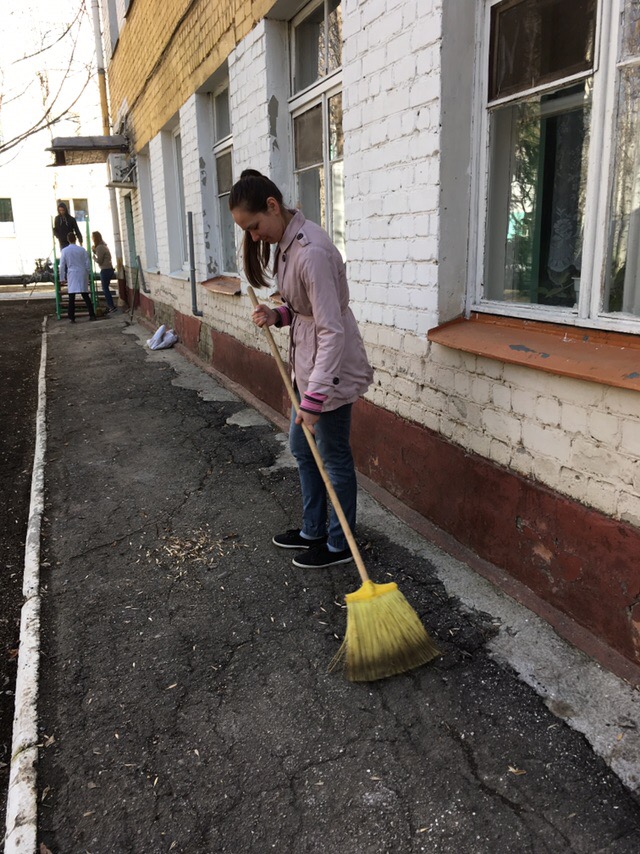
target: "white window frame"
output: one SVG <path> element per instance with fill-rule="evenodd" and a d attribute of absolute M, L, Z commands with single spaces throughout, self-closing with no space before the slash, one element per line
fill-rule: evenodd
<path fill-rule="evenodd" d="M 147 146 L 144 151 L 140 152 L 137 159 L 140 203 L 141 205 L 145 252 L 145 268 L 151 272 L 157 272 L 159 267 L 153 185 L 151 165 L 151 155 Z"/>
<path fill-rule="evenodd" d="M 9 205 L 11 209 L 11 219 L 0 221 L 0 238 L 15 237 L 15 213 L 13 207 L 13 201 L 11 196 L 3 196 L 1 199 L 9 201 Z"/>
<path fill-rule="evenodd" d="M 342 66 L 321 77 L 312 84 L 288 98 L 291 127 L 291 159 L 293 175 L 293 185 L 297 194 L 298 190 L 296 162 L 295 161 L 295 134 L 294 125 L 295 119 L 319 104 L 322 104 L 322 145 L 325 186 L 324 214 L 326 231 L 333 237 L 333 191 L 331 178 L 331 163 L 329 151 L 328 102 L 331 97 L 342 93 L 342 81 L 343 75 Z M 306 5 L 290 22 L 290 92 L 294 91 L 295 57 L 295 39 L 296 27 L 314 11 L 325 4 L 325 0 L 316 0 Z M 325 14 L 325 41 L 328 41 L 328 19 Z"/>
<path fill-rule="evenodd" d="M 112 54 L 119 39 L 120 25 L 120 19 L 117 0 L 106 0 L 107 10 L 107 15 L 109 22 L 109 30 L 111 54 Z"/>
<path fill-rule="evenodd" d="M 606 312 L 602 304 L 604 292 L 614 174 L 614 138 L 618 88 L 618 71 L 627 64 L 640 64 L 640 59 L 624 63 L 617 62 L 620 37 L 620 25 L 624 0 L 598 0 L 593 70 L 572 75 L 562 79 L 562 89 L 571 81 L 593 77 L 587 181 L 584 214 L 584 228 L 580 294 L 577 309 L 531 304 L 517 304 L 485 299 L 482 292 L 485 273 L 485 250 L 489 180 L 489 130 L 490 110 L 487 100 L 491 10 L 503 0 L 484 0 L 478 6 L 476 33 L 477 72 L 474 99 L 474 140 L 472 170 L 476 180 L 472 183 L 469 261 L 466 309 L 467 316 L 472 311 L 607 330 L 640 333 L 640 318 Z M 537 93 L 560 88 L 557 82 L 541 85 L 490 102 L 491 109 L 504 104 L 519 102 Z"/>
<path fill-rule="evenodd" d="M 220 157 L 231 154 L 232 174 L 233 176 L 233 128 L 231 122 L 231 113 L 229 100 L 229 121 L 230 133 L 223 137 L 218 137 L 217 116 L 215 105 L 216 98 L 220 96 L 226 89 L 229 93 L 229 81 L 227 77 L 211 94 L 211 103 L 213 142 L 212 152 L 214 157 L 215 187 L 216 219 L 218 223 L 218 247 L 220 262 L 221 275 L 238 277 L 237 249 L 235 243 L 235 228 L 233 232 L 234 239 L 233 254 L 236 259 L 236 270 L 225 270 L 225 252 L 221 206 L 223 196 L 229 197 L 229 192 L 220 194 L 218 185 L 217 162 Z"/>
<path fill-rule="evenodd" d="M 318 83 L 332 76 L 336 73 L 341 72 L 342 66 L 330 72 L 326 69 L 324 74 L 320 76 L 318 80 L 303 89 L 295 91 L 295 69 L 296 47 L 296 28 L 317 9 L 322 6 L 326 5 L 327 0 L 311 0 L 311 2 L 305 4 L 295 16 L 290 20 L 290 43 L 291 47 L 290 54 L 291 58 L 290 69 L 290 90 L 296 97 L 310 90 L 314 90 Z M 325 44 L 328 44 L 328 18 L 325 13 L 324 18 Z M 341 7 L 344 0 L 340 0 Z"/>
<path fill-rule="evenodd" d="M 178 236 L 182 270 L 188 272 L 189 267 L 188 239 L 185 195 L 181 130 L 179 126 L 172 131 L 172 138 L 173 176 L 175 184 L 174 190 L 177 203 L 177 214 L 179 221 Z"/>

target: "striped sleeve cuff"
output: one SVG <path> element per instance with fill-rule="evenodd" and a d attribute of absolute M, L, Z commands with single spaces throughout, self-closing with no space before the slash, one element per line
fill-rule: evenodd
<path fill-rule="evenodd" d="M 300 404 L 300 409 L 313 414 L 321 414 L 323 405 L 327 398 L 327 395 L 316 393 L 305 393 Z"/>
<path fill-rule="evenodd" d="M 289 309 L 286 305 L 276 306 L 274 309 L 278 315 L 278 319 L 274 325 L 278 328 L 290 325 L 291 321 L 291 313 Z"/>

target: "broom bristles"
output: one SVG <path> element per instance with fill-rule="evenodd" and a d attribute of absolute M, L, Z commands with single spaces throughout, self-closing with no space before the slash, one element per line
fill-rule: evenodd
<path fill-rule="evenodd" d="M 364 583 L 360 589 L 346 596 L 347 610 L 347 623 L 344 641 L 330 664 L 329 671 L 343 664 L 348 680 L 353 681 L 373 681 L 402 673 L 426 663 L 441 654 L 425 630 L 417 614 L 407 601 L 395 583 L 379 584 L 370 581 Z"/>

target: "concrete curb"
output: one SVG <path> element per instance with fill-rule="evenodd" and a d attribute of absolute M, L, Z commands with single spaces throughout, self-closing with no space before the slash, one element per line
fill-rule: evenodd
<path fill-rule="evenodd" d="M 46 444 L 46 389 L 47 321 L 45 316 L 42 326 L 42 344 L 38 386 L 38 405 L 36 419 L 36 437 L 32 478 L 29 518 L 26 538 L 23 589 L 24 602 L 21 613 L 19 652 L 17 669 L 11 762 L 6 817 L 5 854 L 32 854 L 36 851 L 37 831 L 37 784 L 36 765 L 38 754 L 37 710 L 40 640 L 40 598 L 39 581 L 41 524 L 44 507 L 44 471 Z"/>

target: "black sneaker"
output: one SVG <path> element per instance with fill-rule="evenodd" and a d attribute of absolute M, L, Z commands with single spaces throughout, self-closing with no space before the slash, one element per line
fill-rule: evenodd
<path fill-rule="evenodd" d="M 327 546 L 323 544 L 310 549 L 306 552 L 296 555 L 293 560 L 293 565 L 302 568 L 322 568 L 349 563 L 354 559 L 349 548 L 338 552 L 333 552 L 329 550 Z"/>
<path fill-rule="evenodd" d="M 307 549 L 324 544 L 326 541 L 326 536 L 319 538 L 311 539 L 303 538 L 300 534 L 299 529 L 295 528 L 280 534 L 275 535 L 272 539 L 272 543 L 280 548 L 289 549 Z"/>

